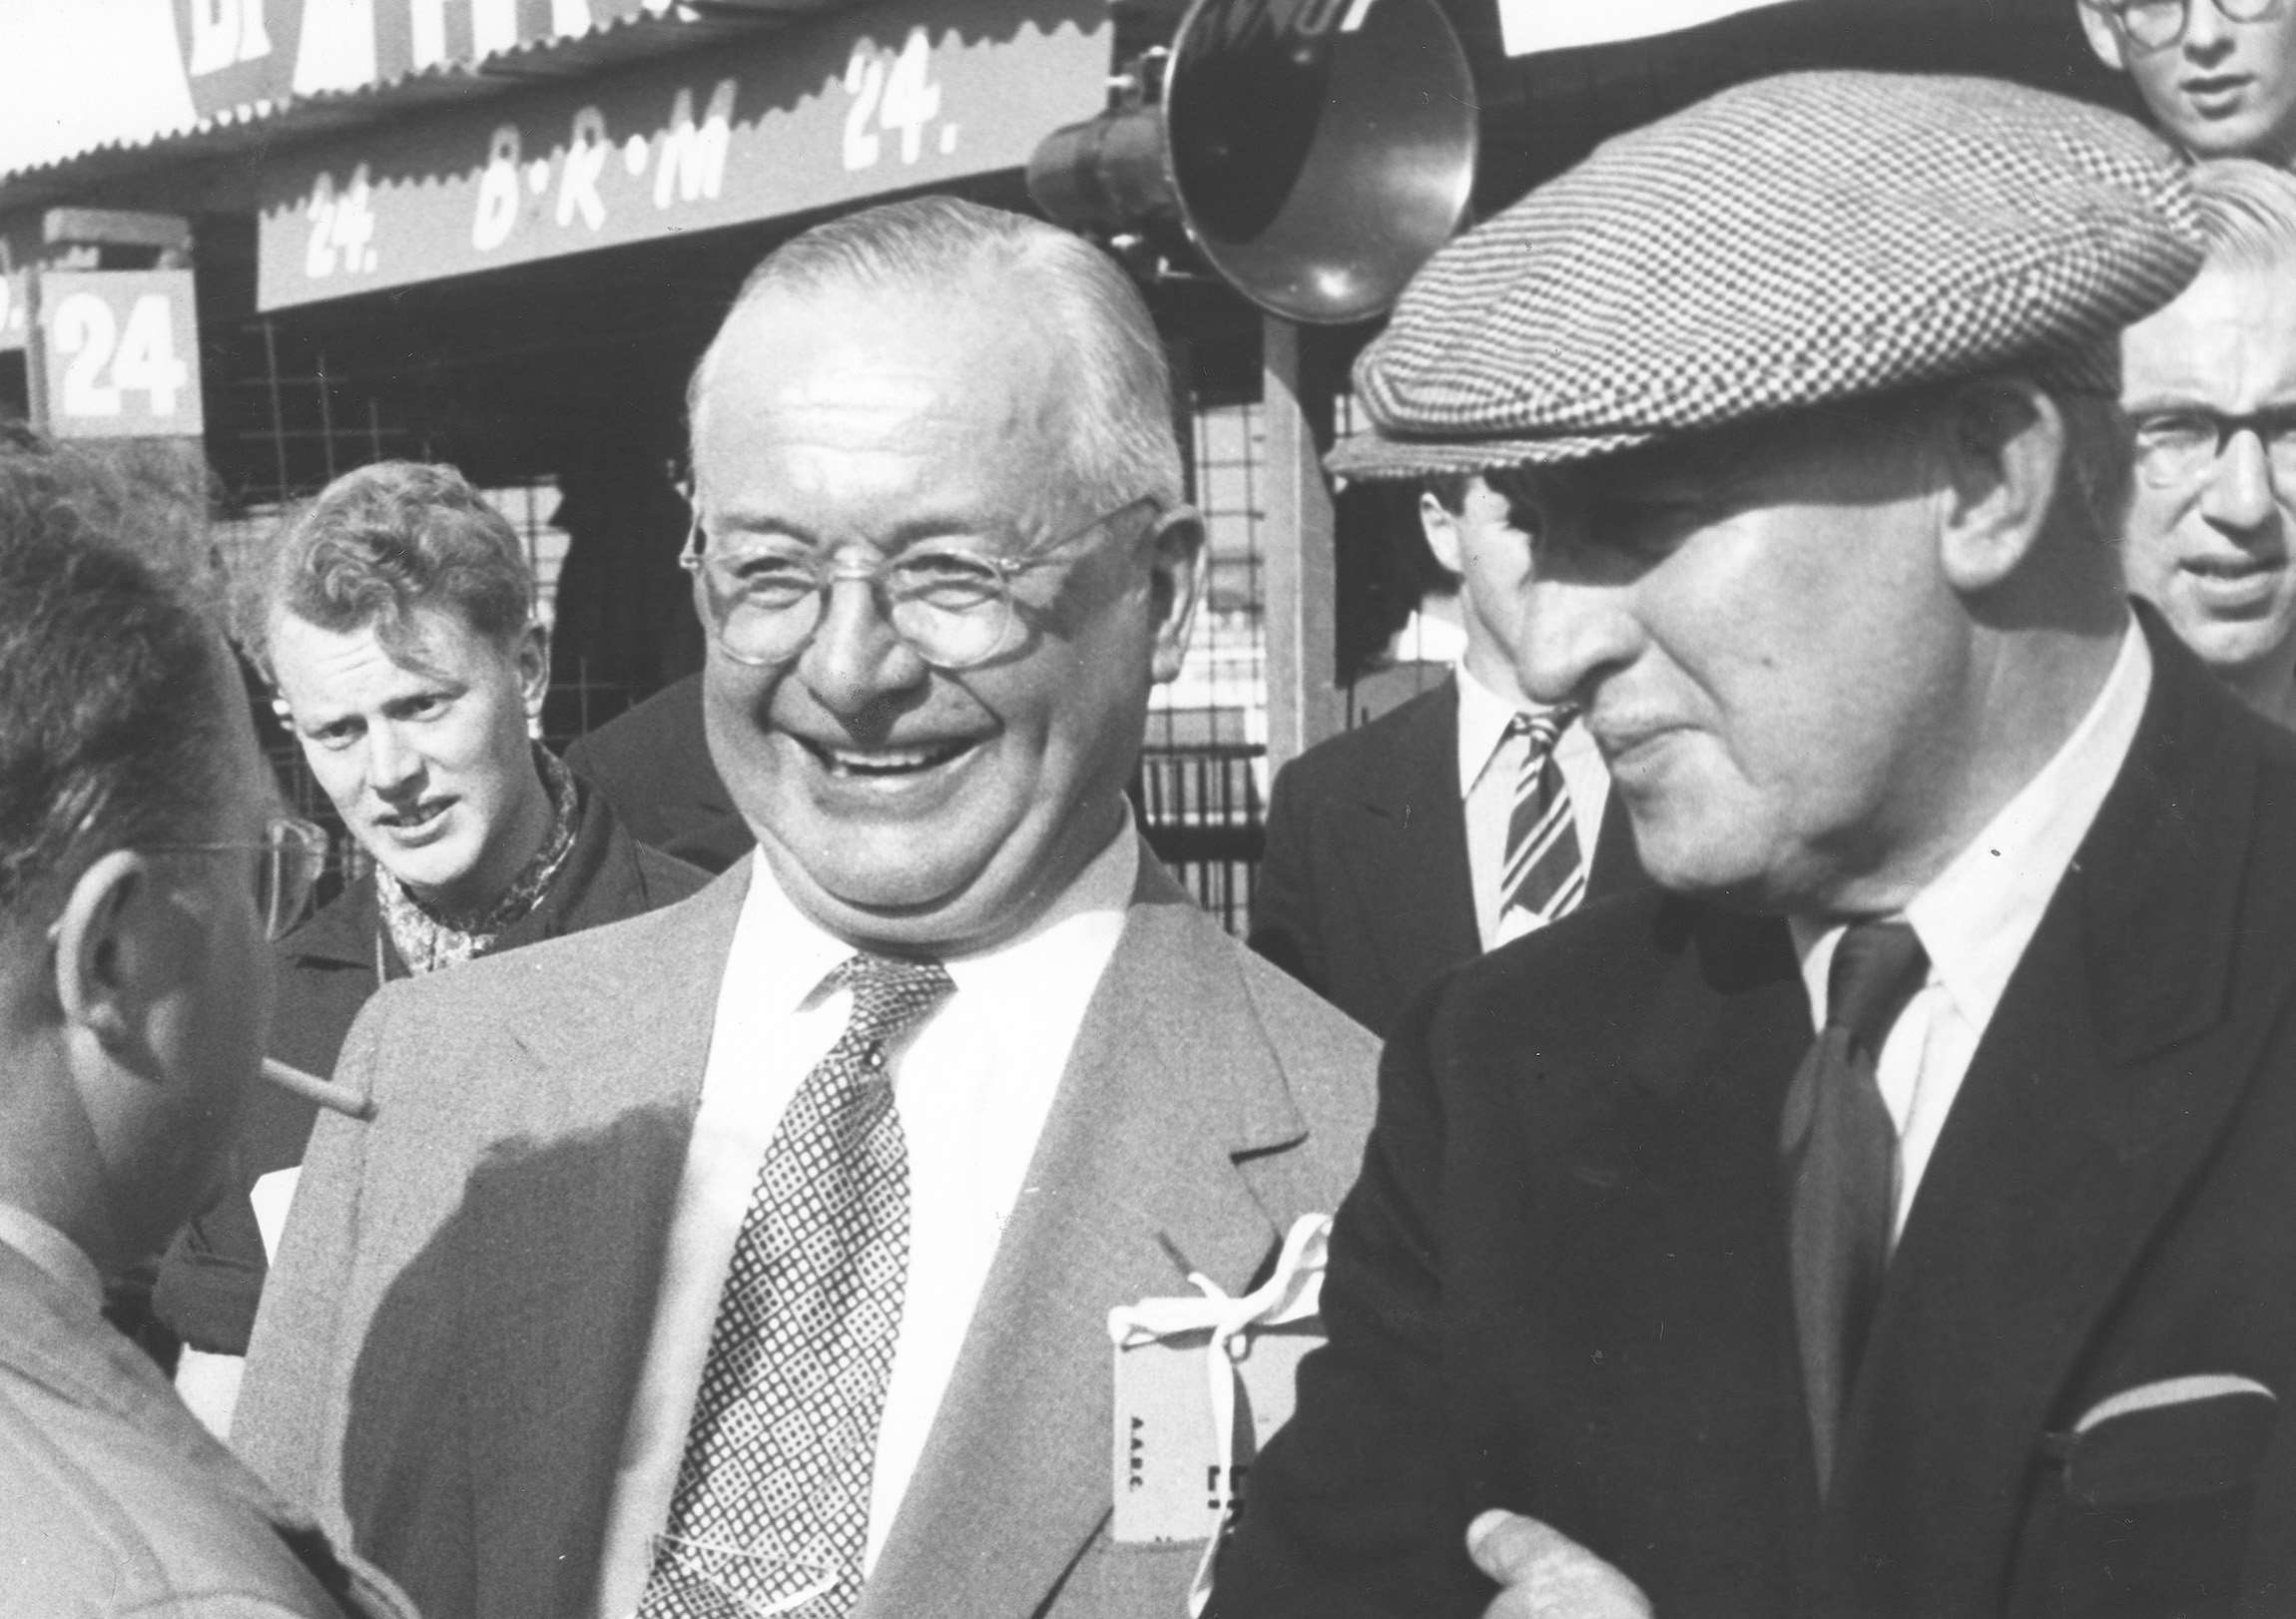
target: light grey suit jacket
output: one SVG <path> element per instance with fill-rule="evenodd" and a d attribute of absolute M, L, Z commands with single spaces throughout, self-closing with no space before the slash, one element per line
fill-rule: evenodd
<path fill-rule="evenodd" d="M 372 1001 L 351 1033 L 336 1077 L 376 1101 L 372 1125 L 322 1119 L 258 1325 L 234 1439 L 250 1458 L 405 1585 L 429 1619 L 556 1619 L 590 1612 L 608 1495 L 647 1341 L 722 972 L 750 875 L 747 861 L 678 907 L 394 987 Z M 1118 946 L 1091 1004 L 921 1462 L 857 1612 L 859 1619 L 1179 1614 L 1200 1547 L 1121 1547 L 1108 1540 L 1113 1416 L 1106 1313 L 1114 1305 L 1182 1290 L 1159 1233 L 1222 1286 L 1241 1292 L 1265 1269 L 1298 1214 L 1332 1210 L 1355 1176 L 1373 1105 L 1377 1045 L 1367 1033 L 1225 936 L 1143 851 L 1143 871 Z"/>
<path fill-rule="evenodd" d="M 169 1615 L 174 1619 L 415 1619 L 412 1607 L 370 1569 L 336 1559 L 307 1517 L 281 1499 L 202 1427 L 143 1353 L 98 1317 L 94 1302 L 75 1299 L 18 1251 L 0 1243 L 0 1613 L 15 1616 Z"/>

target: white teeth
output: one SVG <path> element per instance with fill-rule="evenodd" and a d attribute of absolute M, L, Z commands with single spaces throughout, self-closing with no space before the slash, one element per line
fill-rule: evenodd
<path fill-rule="evenodd" d="M 841 775 L 868 775 L 893 774 L 922 770 L 954 756 L 960 749 L 954 745 L 940 748 L 884 749 L 863 753 L 832 748 L 822 750 L 834 772 Z"/>

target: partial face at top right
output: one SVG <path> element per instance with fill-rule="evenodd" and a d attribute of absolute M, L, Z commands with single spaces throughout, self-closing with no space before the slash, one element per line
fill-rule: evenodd
<path fill-rule="evenodd" d="M 2288 0 L 2083 0 L 2078 10 L 2090 43 L 2101 61 L 2130 75 L 2150 113 L 2166 135 L 2197 158 L 2247 156 L 2282 165 L 2296 158 L 2296 4 Z"/>

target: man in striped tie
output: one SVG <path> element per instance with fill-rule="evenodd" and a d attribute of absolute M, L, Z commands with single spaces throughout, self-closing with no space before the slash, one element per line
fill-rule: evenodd
<path fill-rule="evenodd" d="M 1436 561 L 1455 578 L 1463 647 L 1449 680 L 1363 726 L 1318 745 L 1283 769 L 1273 787 L 1265 856 L 1254 889 L 1252 944 L 1376 1032 L 1385 1033 L 1414 992 L 1444 971 L 1569 913 L 1586 899 L 1641 882 L 1622 809 L 1612 805 L 1607 771 L 1587 731 L 1569 706 L 1541 706 L 1525 693 L 1517 670 L 1539 513 L 1529 493 L 1501 475 L 1450 474 L 1429 477 L 1419 500 L 1423 529 Z"/>

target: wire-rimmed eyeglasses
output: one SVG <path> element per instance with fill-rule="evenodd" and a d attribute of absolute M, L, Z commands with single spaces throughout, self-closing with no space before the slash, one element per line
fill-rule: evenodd
<path fill-rule="evenodd" d="M 258 914 L 264 918 L 268 938 L 276 940 L 294 927 L 306 911 L 327 858 L 328 836 L 321 826 L 292 815 L 277 815 L 268 820 L 263 839 L 196 841 L 138 844 L 141 853 L 256 852 L 255 899 Z"/>
<path fill-rule="evenodd" d="M 820 627 L 832 587 L 844 579 L 864 582 L 891 630 L 928 666 L 953 672 L 979 666 L 1007 650 L 1016 618 L 1012 584 L 1020 575 L 1052 561 L 1058 553 L 1137 509 L 1156 510 L 1157 498 L 1142 495 L 1100 514 L 1078 528 L 1019 556 L 991 554 L 960 545 L 926 542 L 863 565 L 786 539 L 708 544 L 698 509 L 679 561 L 698 580 L 716 642 L 736 662 L 763 668 L 787 663 L 801 654 Z"/>
<path fill-rule="evenodd" d="M 2231 439 L 2243 431 L 2255 433 L 2275 482 L 2281 490 L 2296 494 L 2296 406 L 2283 406 L 2240 416 L 2193 408 L 2135 413 L 2131 419 L 2136 470 L 2145 484 L 2157 488 L 2188 488 L 2211 476 Z"/>
<path fill-rule="evenodd" d="M 2191 5 L 2212 4 L 2229 22 L 2250 23 L 2271 19 L 2281 11 L 2287 0 L 2086 0 L 2090 4 L 2113 15 L 2129 38 L 2144 49 L 2162 49 L 2177 43 L 2187 29 Z"/>

